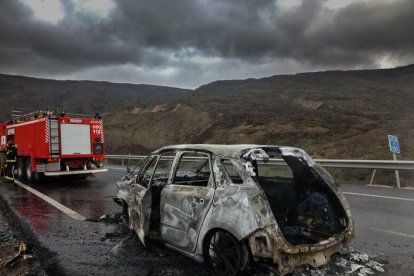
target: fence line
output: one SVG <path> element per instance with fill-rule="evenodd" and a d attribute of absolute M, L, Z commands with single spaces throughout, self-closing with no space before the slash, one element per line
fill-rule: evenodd
<path fill-rule="evenodd" d="M 370 185 L 372 185 L 377 169 L 391 170 L 395 170 L 397 176 L 396 180 L 396 184 L 397 188 L 401 188 L 399 184 L 400 180 L 398 174 L 398 170 L 414 170 L 414 161 L 408 161 L 386 160 L 363 160 L 329 159 L 314 159 L 314 161 L 327 168 L 342 168 L 365 169 L 372 169 L 373 171 L 370 181 Z M 112 159 L 121 160 L 122 166 L 126 165 L 124 164 L 125 160 L 128 160 L 128 164 L 129 166 L 132 160 L 141 160 L 147 156 L 141 155 L 106 155 L 106 159 Z M 274 165 L 278 165 L 282 166 L 286 164 L 283 159 L 276 159 L 272 158 L 268 160 L 268 164 Z M 191 158 L 197 158 L 196 156 Z"/>
<path fill-rule="evenodd" d="M 398 170 L 414 170 L 414 161 L 404 161 L 382 160 L 356 160 L 334 159 L 314 159 L 314 161 L 320 164 L 325 167 L 338 168 L 345 168 L 368 169 L 375 169 Z M 140 160 L 146 157 L 145 155 L 106 155 L 106 159 L 110 159 L 121 160 L 123 166 L 125 160 Z M 278 165 L 284 165 L 284 161 L 281 159 L 274 159 L 269 159 L 269 164 Z"/>

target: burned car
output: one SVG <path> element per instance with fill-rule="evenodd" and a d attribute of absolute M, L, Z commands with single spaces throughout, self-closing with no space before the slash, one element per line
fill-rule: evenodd
<path fill-rule="evenodd" d="M 233 275 L 246 268 L 248 262 L 264 262 L 276 268 L 282 275 L 291 272 L 299 265 L 306 264 L 316 267 L 326 264 L 332 255 L 348 245 L 353 236 L 353 222 L 348 204 L 332 176 L 301 149 L 266 145 L 203 145 L 180 145 L 164 147 L 152 153 L 117 183 L 118 187 L 117 201 L 128 215 L 130 228 L 134 230 L 144 246 L 148 238 L 161 240 L 165 245 L 200 262 L 206 262 L 218 275 Z"/>

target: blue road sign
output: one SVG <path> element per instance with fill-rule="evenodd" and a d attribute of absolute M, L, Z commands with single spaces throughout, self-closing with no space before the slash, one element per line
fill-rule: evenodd
<path fill-rule="evenodd" d="M 398 137 L 392 135 L 388 135 L 388 136 L 390 151 L 394 153 L 400 154 L 400 148 L 399 144 Z"/>

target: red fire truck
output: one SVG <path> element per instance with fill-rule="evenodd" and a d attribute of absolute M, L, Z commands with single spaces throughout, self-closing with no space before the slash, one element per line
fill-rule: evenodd
<path fill-rule="evenodd" d="M 84 115 L 55 114 L 48 111 L 39 111 L 28 114 L 12 114 L 12 120 L 7 122 L 0 123 L 0 129 L 1 145 L 6 145 L 10 140 L 15 143 L 17 150 L 16 177 L 20 179 L 26 179 L 30 181 L 37 180 L 43 175 L 48 176 L 52 176 L 73 175 L 84 179 L 93 173 L 108 171 L 102 167 L 105 155 L 105 151 L 103 127 L 103 123 L 98 113 L 88 118 Z"/>

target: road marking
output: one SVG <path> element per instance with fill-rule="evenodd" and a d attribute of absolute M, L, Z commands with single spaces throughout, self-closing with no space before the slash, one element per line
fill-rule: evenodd
<path fill-rule="evenodd" d="M 396 200 L 409 201 L 414 202 L 414 199 L 406 198 L 395 197 L 387 196 L 378 195 L 368 194 L 357 193 L 349 192 L 343 192 L 343 194 L 355 195 L 360 196 L 372 197 L 379 198 L 392 199 Z"/>
<path fill-rule="evenodd" d="M 387 185 L 373 184 L 369 184 L 366 186 L 371 187 L 376 187 L 387 188 L 391 189 L 395 188 L 395 187 Z"/>
<path fill-rule="evenodd" d="M 55 200 L 36 190 L 24 184 L 17 180 L 15 180 L 14 183 L 34 194 L 53 206 L 72 218 L 76 220 L 85 220 L 87 219 L 83 216 L 63 205 Z"/>
<path fill-rule="evenodd" d="M 119 170 L 126 171 L 126 168 L 111 167 L 107 166 L 108 169 L 115 170 Z"/>
<path fill-rule="evenodd" d="M 390 230 L 371 227 L 368 227 L 362 226 L 362 228 L 370 229 L 370 230 L 382 232 L 386 233 L 400 236 L 410 238 L 414 238 L 414 235 L 412 235 L 404 233 L 394 231 Z"/>

